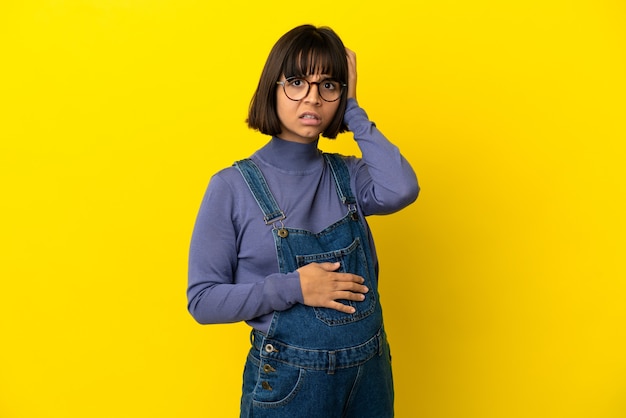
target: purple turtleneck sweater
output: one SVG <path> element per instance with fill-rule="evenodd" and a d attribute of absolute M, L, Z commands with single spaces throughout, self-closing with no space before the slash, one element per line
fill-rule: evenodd
<path fill-rule="evenodd" d="M 242 321 L 261 331 L 267 331 L 273 312 L 285 310 L 297 303 L 304 303 L 298 272 L 279 273 L 275 246 L 270 226 L 265 224 L 262 213 L 239 171 L 232 166 L 218 172 L 212 177 L 200 207 L 192 237 L 189 256 L 188 297 L 188 310 L 199 323 L 226 323 Z M 251 156 L 262 172 L 279 206 L 286 213 L 285 226 L 318 232 L 345 216 L 347 209 L 339 200 L 332 174 L 317 147 L 319 142 L 304 144 L 286 141 L 275 137 Z M 415 173 L 396 147 L 384 137 L 354 100 L 350 98 L 344 120 L 361 150 L 362 158 L 345 157 L 351 176 L 351 184 L 360 215 L 387 214 L 399 210 L 416 200 L 419 190 Z M 378 272 L 375 248 L 371 239 L 373 262 Z"/>

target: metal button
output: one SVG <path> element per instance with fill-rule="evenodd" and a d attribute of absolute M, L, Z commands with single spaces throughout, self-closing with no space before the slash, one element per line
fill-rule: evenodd
<path fill-rule="evenodd" d="M 266 373 L 275 372 L 276 370 L 269 364 L 265 364 L 263 367 L 264 372 Z"/>
<path fill-rule="evenodd" d="M 288 230 L 284 228 L 280 228 L 277 233 L 279 237 L 284 238 L 286 238 L 289 234 Z"/>
<path fill-rule="evenodd" d="M 268 382 L 264 381 L 261 384 L 262 388 L 266 390 L 272 391 L 273 390 L 271 386 Z"/>
<path fill-rule="evenodd" d="M 277 352 L 277 351 L 272 344 L 266 344 L 265 347 L 265 351 L 269 353 L 273 352 Z"/>

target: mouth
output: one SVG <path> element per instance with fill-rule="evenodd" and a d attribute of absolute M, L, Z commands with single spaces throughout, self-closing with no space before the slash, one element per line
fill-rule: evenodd
<path fill-rule="evenodd" d="M 310 112 L 305 112 L 299 116 L 300 119 L 305 120 L 319 121 L 320 119 L 320 118 L 317 114 Z"/>

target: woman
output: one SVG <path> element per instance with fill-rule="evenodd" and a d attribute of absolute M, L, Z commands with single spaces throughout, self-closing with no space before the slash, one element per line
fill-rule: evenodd
<path fill-rule="evenodd" d="M 377 288 L 378 263 L 372 238 L 364 216 L 396 212 L 416 200 L 419 189 L 415 174 L 398 149 L 384 137 L 356 102 L 356 57 L 330 28 L 302 25 L 284 34 L 271 50 L 249 109 L 248 126 L 272 137 L 268 143 L 251 156 L 212 176 L 198 215 L 191 242 L 189 265 L 188 309 L 199 323 L 223 323 L 245 321 L 252 327 L 252 345 L 244 371 L 241 417 L 393 417 L 393 387 L 389 349 L 384 330 Z M 332 139 L 345 130 L 351 131 L 363 155 L 359 158 L 323 153 L 317 149 L 320 135 Z"/>

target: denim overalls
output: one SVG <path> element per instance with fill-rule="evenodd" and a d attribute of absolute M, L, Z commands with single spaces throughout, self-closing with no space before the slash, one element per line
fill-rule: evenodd
<path fill-rule="evenodd" d="M 356 313 L 346 314 L 329 308 L 314 308 L 300 303 L 285 311 L 274 313 L 267 335 L 255 330 L 252 334 L 253 345 L 249 353 L 244 373 L 243 392 L 241 403 L 241 417 L 331 418 L 335 417 L 384 418 L 393 416 L 393 387 L 389 349 L 383 327 L 382 313 L 377 290 L 377 281 L 366 230 L 359 218 L 355 199 L 352 194 L 348 169 L 341 157 L 335 154 L 323 154 L 332 171 L 339 197 L 346 206 L 347 214 L 340 220 L 318 233 L 283 226 L 283 221 L 286 217 L 277 204 L 257 166 L 249 158 L 235 163 L 247 183 L 264 215 L 265 224 L 272 226 L 280 272 L 287 273 L 313 262 L 340 262 L 341 266 L 337 271 L 354 273 L 363 277 L 368 290 L 363 301 L 339 301 L 355 307 Z"/>

